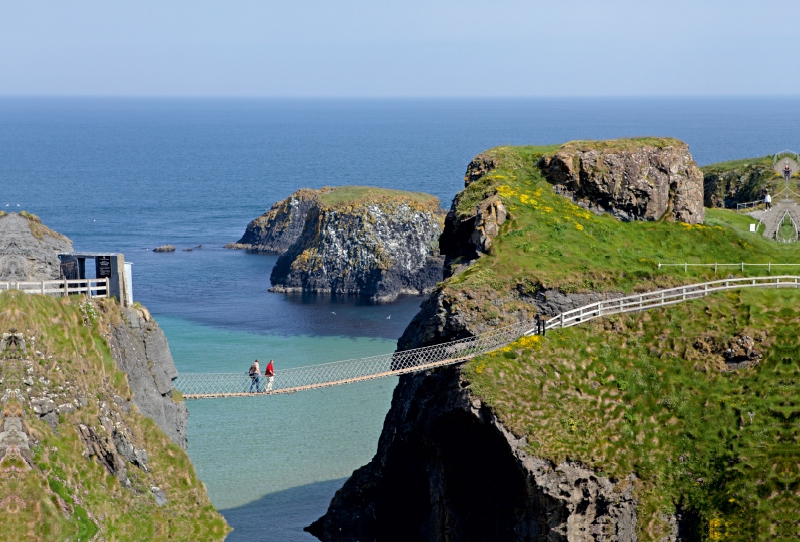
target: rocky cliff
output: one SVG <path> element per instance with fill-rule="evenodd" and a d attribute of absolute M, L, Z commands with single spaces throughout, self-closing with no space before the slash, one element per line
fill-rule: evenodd
<path fill-rule="evenodd" d="M 774 194 L 782 187 L 783 183 L 782 177 L 774 171 L 771 156 L 761 158 L 740 160 L 709 165 L 702 168 L 704 179 L 704 201 L 706 207 L 716 207 L 735 208 L 737 203 L 745 203 L 760 200 L 764 197 L 765 190 L 770 189 Z"/>
<path fill-rule="evenodd" d="M 442 278 L 442 259 L 438 253 L 437 240 L 442 230 L 443 217 L 437 199 L 430 195 L 365 187 L 340 187 L 318 197 L 308 212 L 302 233 L 295 243 L 279 258 L 271 276 L 273 292 L 314 292 L 367 296 L 374 302 L 382 303 L 394 301 L 400 293 L 417 295 L 429 292 Z"/>
<path fill-rule="evenodd" d="M 779 474 L 785 461 L 758 455 L 764 440 L 756 436 L 762 425 L 747 426 L 759 414 L 778 420 L 765 406 L 742 419 L 736 396 L 746 384 L 749 405 L 789 349 L 788 344 L 768 355 L 771 329 L 785 304 L 756 292 L 751 298 L 720 297 L 663 311 L 611 318 L 517 342 L 463 365 L 400 377 L 373 461 L 355 472 L 335 496 L 326 514 L 306 529 L 321 540 L 524 541 L 654 540 L 658 542 L 734 538 L 775 513 L 755 508 L 790 510 L 793 497 L 776 488 L 770 506 L 756 504 L 759 484 Z M 769 258 L 771 245 L 730 224 L 729 211 L 710 210 L 705 224 L 691 224 L 680 217 L 697 220 L 702 197 L 694 167 L 682 157 L 658 174 L 669 187 L 681 170 L 692 188 L 681 191 L 686 200 L 653 192 L 664 211 L 638 199 L 608 200 L 608 192 L 595 201 L 566 191 L 565 179 L 551 176 L 559 147 L 501 147 L 479 155 L 468 167 L 464 190 L 454 199 L 439 246 L 447 258 L 447 278 L 431 295 L 397 344 L 399 350 L 444 342 L 616 296 L 704 279 L 659 271 L 656 258 L 682 261 L 723 257 L 730 250 L 745 257 Z M 628 141 L 594 144 L 647 158 L 648 167 L 661 167 L 649 140 L 638 153 Z M 631 164 L 614 159 L 600 162 L 614 167 L 605 178 L 624 179 Z M 737 485 L 744 465 L 738 461 L 757 461 L 759 471 L 747 475 L 747 491 Z M 725 358 L 742 344 L 748 345 L 744 367 Z M 747 383 L 720 375 L 744 370 Z M 710 393 L 725 403 L 719 410 L 706 400 Z M 744 324 L 744 314 L 759 314 L 758 323 Z M 722 452 L 742 445 L 746 438 L 748 452 Z M 663 148 L 685 149 L 668 139 Z M 793 381 L 798 371 L 787 369 L 786 377 Z M 578 158 L 574 171 L 586 171 Z"/>
<path fill-rule="evenodd" d="M 147 348 L 153 337 L 147 338 L 135 346 L 125 342 L 139 337 L 121 317 L 121 308 L 114 299 L 56 298 L 12 291 L 0 294 L 0 381 L 4 390 L 0 456 L 0 508 L 4 516 L 0 540 L 131 540 L 222 540 L 229 530 L 221 516 L 216 513 L 184 450 L 169 439 L 182 440 L 185 433 L 167 436 L 148 416 L 172 424 L 167 407 L 148 404 L 149 399 L 158 404 L 162 396 L 156 393 L 148 397 L 137 396 L 128 382 L 149 385 L 169 382 L 169 375 L 131 378 L 118 368 L 108 344 L 120 343 L 120 350 Z M 154 406 L 164 412 L 153 415 Z"/>
<path fill-rule="evenodd" d="M 385 541 L 471 541 L 514 540 L 527 541 L 636 540 L 636 501 L 632 494 L 635 478 L 613 481 L 573 462 L 550 463 L 525 452 L 527 442 L 506 431 L 490 408 L 473 395 L 459 368 L 453 367 L 438 371 L 402 377 L 395 391 L 375 458 L 367 465 L 356 471 L 334 498 L 327 514 L 306 529 L 323 541 L 353 542 L 366 540 Z"/>
<path fill-rule="evenodd" d="M 123 319 L 112 324 L 113 333 L 106 337 L 117 365 L 127 376 L 133 396 L 133 402 L 142 413 L 150 418 L 177 444 L 185 449 L 188 412 L 183 403 L 175 403 L 172 398 L 174 391 L 171 381 L 177 377 L 177 372 L 164 334 L 145 308 L 138 305 L 134 309 L 121 308 Z M 58 253 L 72 251 L 72 241 L 43 225 L 37 216 L 23 212 L 18 215 L 14 213 L 0 216 L 0 280 L 47 280 L 59 278 Z"/>
<path fill-rule="evenodd" d="M 133 396 L 132 400 L 139 412 L 151 419 L 169 436 L 171 440 L 183 449 L 187 449 L 186 431 L 188 420 L 188 411 L 183 401 L 176 401 L 176 392 L 172 383 L 178 376 L 165 335 L 146 309 L 139 304 L 131 308 L 121 308 L 121 319 L 113 325 L 107 340 L 118 368 L 126 374 Z"/>
<path fill-rule="evenodd" d="M 0 281 L 33 281 L 57 279 L 59 275 L 58 253 L 72 251 L 72 242 L 62 235 L 51 230 L 42 224 L 39 218 L 32 214 L 23 211 L 19 214 L 0 212 Z"/>
<path fill-rule="evenodd" d="M 704 218 L 703 195 L 703 175 L 692 158 L 687 144 L 671 139 L 646 138 L 605 142 L 570 142 L 551 155 L 544 157 L 542 165 L 551 181 L 576 200 L 610 213 L 623 220 L 657 220 L 665 218 L 691 224 L 702 223 Z"/>
<path fill-rule="evenodd" d="M 304 228 L 309 209 L 316 204 L 319 195 L 329 192 L 334 189 L 326 187 L 318 190 L 300 189 L 287 198 L 273 204 L 271 208 L 261 216 L 256 218 L 247 225 L 244 235 L 237 242 L 226 245 L 226 248 L 251 250 L 256 252 L 268 254 L 282 254 L 299 238 Z"/>

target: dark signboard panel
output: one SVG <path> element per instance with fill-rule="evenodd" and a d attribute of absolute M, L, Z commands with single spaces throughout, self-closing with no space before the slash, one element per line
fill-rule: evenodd
<path fill-rule="evenodd" d="M 79 279 L 78 264 L 77 260 L 73 259 L 63 259 L 60 264 L 60 271 L 61 277 L 71 280 Z"/>
<path fill-rule="evenodd" d="M 95 258 L 96 266 L 96 278 L 110 278 L 112 275 L 111 256 L 98 256 Z"/>

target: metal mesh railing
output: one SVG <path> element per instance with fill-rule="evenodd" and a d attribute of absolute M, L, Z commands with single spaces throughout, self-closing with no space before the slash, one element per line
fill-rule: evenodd
<path fill-rule="evenodd" d="M 536 332 L 536 323 L 522 322 L 476 336 L 431 346 L 365 358 L 333 362 L 276 371 L 270 393 L 289 393 L 403 374 L 461 362 L 506 345 L 522 337 Z M 646 310 L 666 306 L 701 297 L 714 292 L 749 287 L 800 288 L 800 276 L 781 276 L 736 278 L 713 281 L 605 300 L 565 312 L 545 322 L 545 330 L 569 327 L 603 316 Z M 260 375 L 257 385 L 247 374 L 243 373 L 182 373 L 174 382 L 175 387 L 187 398 L 205 398 L 255 395 L 266 392 L 266 377 Z"/>
<path fill-rule="evenodd" d="M 459 362 L 490 351 L 510 343 L 533 330 L 531 322 L 523 322 L 475 336 L 437 345 L 370 357 L 280 370 L 276 371 L 271 393 L 286 393 L 403 374 Z M 266 376 L 260 375 L 258 386 L 245 372 L 239 373 L 181 373 L 174 385 L 187 398 L 246 395 L 266 391 Z"/>

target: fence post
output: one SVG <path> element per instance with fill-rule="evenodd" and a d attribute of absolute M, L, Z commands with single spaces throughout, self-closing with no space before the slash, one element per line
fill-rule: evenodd
<path fill-rule="evenodd" d="M 716 276 L 717 272 L 717 263 L 715 263 L 714 266 L 714 273 Z"/>
<path fill-rule="evenodd" d="M 41 294 L 44 295 L 45 293 L 45 280 L 41 281 Z"/>
<path fill-rule="evenodd" d="M 744 269 L 744 262 L 742 262 L 741 265 L 741 270 L 743 273 Z"/>
<path fill-rule="evenodd" d="M 64 281 L 64 292 L 63 296 L 67 298 L 69 294 L 68 289 L 69 287 L 68 283 L 68 279 L 65 278 Z"/>
<path fill-rule="evenodd" d="M 560 315 L 560 320 L 561 328 L 564 328 L 564 315 L 563 311 Z"/>
<path fill-rule="evenodd" d="M 687 268 L 688 266 L 686 262 L 684 265 L 684 269 L 685 273 L 687 272 Z"/>
<path fill-rule="evenodd" d="M 768 273 L 771 272 L 771 262 L 768 262 Z"/>

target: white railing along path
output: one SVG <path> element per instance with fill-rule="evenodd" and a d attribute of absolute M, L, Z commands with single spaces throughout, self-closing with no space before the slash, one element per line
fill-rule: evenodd
<path fill-rule="evenodd" d="M 409 373 L 464 362 L 474 357 L 511 343 L 523 336 L 537 333 L 536 324 L 529 322 L 522 322 L 475 336 L 431 346 L 365 358 L 333 362 L 276 371 L 272 388 L 269 392 L 265 391 L 266 378 L 261 374 L 259 385 L 255 384 L 246 373 L 181 373 L 174 383 L 176 388 L 188 399 L 247 396 L 255 396 L 290 393 Z M 787 275 L 781 276 L 731 278 L 672 288 L 610 299 L 589 304 L 560 314 L 546 321 L 544 329 L 566 328 L 604 316 L 640 311 L 672 305 L 688 300 L 702 298 L 710 293 L 743 288 L 800 288 L 800 276 Z"/>
<path fill-rule="evenodd" d="M 8 281 L 0 282 L 0 291 L 18 290 L 27 293 L 33 294 L 66 296 L 76 294 L 88 295 L 94 298 L 98 297 L 103 298 L 108 297 L 108 278 L 90 278 L 88 279 L 67 279 L 36 281 Z"/>

